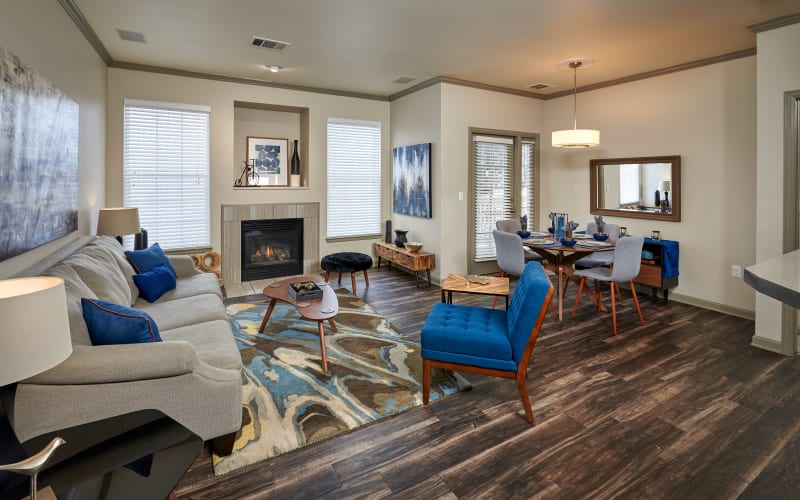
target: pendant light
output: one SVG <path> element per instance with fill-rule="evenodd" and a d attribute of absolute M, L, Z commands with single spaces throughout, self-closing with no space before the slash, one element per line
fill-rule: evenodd
<path fill-rule="evenodd" d="M 591 59 L 569 59 L 559 63 L 558 68 L 563 70 L 572 69 L 574 74 L 573 124 L 573 129 L 560 130 L 552 132 L 552 146 L 563 148 L 585 148 L 598 146 L 600 134 L 598 130 L 586 129 L 577 129 L 577 69 L 581 67 L 589 67 L 594 61 Z"/>

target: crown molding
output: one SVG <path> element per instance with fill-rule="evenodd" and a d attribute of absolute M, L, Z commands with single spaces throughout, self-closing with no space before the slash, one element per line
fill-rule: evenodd
<path fill-rule="evenodd" d="M 769 20 L 762 22 L 749 25 L 747 28 L 755 33 L 758 33 L 771 30 L 782 27 L 800 23 L 800 13 L 797 13 L 788 15 Z"/>
<path fill-rule="evenodd" d="M 113 61 L 110 67 L 115 68 L 193 78 L 260 86 L 315 93 L 380 101 L 389 101 L 388 97 L 379 95 L 322 88 L 298 85 L 284 84 L 263 80 L 183 70 L 172 68 L 119 61 Z"/>
<path fill-rule="evenodd" d="M 636 74 L 580 87 L 577 90 L 578 93 L 590 91 L 623 84 L 682 71 L 756 55 L 757 52 L 755 47 L 751 48 L 698 60 Z M 565 90 L 543 96 L 543 99 L 547 100 L 574 94 L 574 90 Z"/>
<path fill-rule="evenodd" d="M 109 67 L 114 61 L 102 43 L 97 35 L 73 0 L 58 0 L 60 4 L 68 15 L 73 21 L 90 44 L 105 63 Z"/>

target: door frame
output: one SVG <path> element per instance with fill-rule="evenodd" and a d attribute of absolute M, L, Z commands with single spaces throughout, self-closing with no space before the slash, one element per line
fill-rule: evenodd
<path fill-rule="evenodd" d="M 787 253 L 800 248 L 800 235 L 798 228 L 800 221 L 800 171 L 800 156 L 797 151 L 800 147 L 800 90 L 784 92 L 784 133 L 783 232 L 783 253 Z M 797 324 L 798 318 L 797 309 L 782 303 L 781 318 L 781 353 L 788 355 L 793 355 L 797 353 Z"/>

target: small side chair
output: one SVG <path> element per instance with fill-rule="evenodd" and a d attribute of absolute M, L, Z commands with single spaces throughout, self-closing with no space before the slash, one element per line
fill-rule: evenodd
<path fill-rule="evenodd" d="M 429 401 L 431 370 L 437 368 L 461 371 L 516 380 L 518 391 L 525 410 L 527 421 L 533 423 L 533 415 L 526 385 L 528 364 L 554 293 L 554 288 L 539 262 L 530 262 L 525 267 L 513 293 L 508 311 L 443 303 L 436 303 L 422 328 L 421 336 L 423 367 L 423 403 L 427 405 Z"/>

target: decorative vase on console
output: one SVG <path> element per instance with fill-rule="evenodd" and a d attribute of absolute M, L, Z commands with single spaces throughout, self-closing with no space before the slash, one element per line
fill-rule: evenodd
<path fill-rule="evenodd" d="M 399 228 L 394 230 L 396 237 L 394 241 L 395 245 L 400 248 L 404 248 L 405 244 L 408 240 L 406 234 L 409 231 L 406 229 L 401 229 Z"/>
<path fill-rule="evenodd" d="M 293 187 L 298 187 L 301 185 L 300 164 L 300 160 L 298 152 L 298 144 L 299 140 L 295 139 L 294 142 L 294 150 L 291 159 L 291 168 L 290 185 Z"/>

